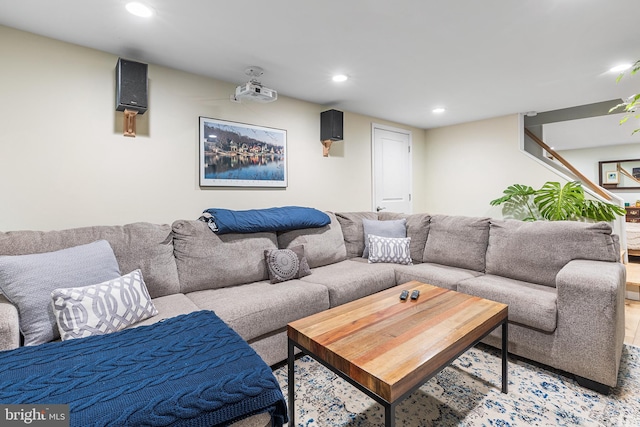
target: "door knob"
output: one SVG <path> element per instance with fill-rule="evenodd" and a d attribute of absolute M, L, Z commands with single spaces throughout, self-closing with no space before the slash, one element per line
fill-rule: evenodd
<path fill-rule="evenodd" d="M 377 208 L 376 206 L 376 211 L 379 212 L 385 209 L 386 209 L 386 207 L 382 207 L 378 206 Z"/>

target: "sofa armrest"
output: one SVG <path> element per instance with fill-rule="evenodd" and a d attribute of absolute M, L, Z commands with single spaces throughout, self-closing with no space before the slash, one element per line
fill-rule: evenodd
<path fill-rule="evenodd" d="M 6 299 L 4 295 L 0 294 L 0 351 L 18 348 L 20 344 L 19 319 L 17 308 Z"/>
<path fill-rule="evenodd" d="M 562 335 L 563 348 L 557 350 L 574 365 L 582 365 L 576 372 L 593 372 L 592 378 L 604 384 L 615 385 L 625 334 L 625 306 L 626 270 L 623 263 L 586 260 L 573 260 L 561 269 L 556 277 L 558 318 L 558 333 Z"/>

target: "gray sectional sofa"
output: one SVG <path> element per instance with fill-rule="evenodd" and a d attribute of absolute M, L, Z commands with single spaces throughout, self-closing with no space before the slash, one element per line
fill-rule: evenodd
<path fill-rule="evenodd" d="M 285 327 L 289 322 L 411 280 L 416 280 L 509 304 L 509 352 L 576 375 L 583 384 L 601 390 L 616 385 L 624 335 L 624 305 L 625 267 L 620 263 L 618 240 L 607 223 L 551 222 L 524 223 L 519 221 L 443 215 L 354 212 L 350 213 L 328 213 L 332 222 L 326 227 L 274 233 L 233 234 L 215 235 L 202 220 L 179 220 L 170 225 L 139 223 L 120 226 L 99 226 L 47 232 L 17 231 L 0 233 L 0 256 L 47 252 L 104 239 L 111 244 L 123 275 L 139 267 L 159 314 L 138 324 L 148 324 L 181 314 L 204 309 L 214 311 L 246 340 L 269 365 L 286 360 L 287 351 Z M 369 263 L 362 256 L 364 245 L 363 220 L 395 220 L 405 218 L 413 264 Z M 276 284 L 269 283 L 264 251 L 270 249 L 291 247 L 303 244 L 312 275 Z M 18 310 L 0 294 L 0 351 L 20 346 Z M 484 339 L 487 344 L 500 348 L 500 331 Z"/>

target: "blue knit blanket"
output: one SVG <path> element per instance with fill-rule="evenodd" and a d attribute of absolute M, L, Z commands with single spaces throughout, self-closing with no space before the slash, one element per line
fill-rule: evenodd
<path fill-rule="evenodd" d="M 241 233 L 273 232 L 309 228 L 318 228 L 330 224 L 331 220 L 327 214 L 314 208 L 295 206 L 286 206 L 263 209 L 241 210 L 232 210 L 217 208 L 211 208 L 204 211 L 200 219 L 206 221 L 210 229 L 217 234 Z"/>
<path fill-rule="evenodd" d="M 0 404 L 69 404 L 71 426 L 223 426 L 256 413 L 270 412 L 274 427 L 287 423 L 286 403 L 278 384 L 269 367 L 242 338 L 211 311 L 201 311 L 165 320 L 149 326 L 143 326 L 114 333 L 0 352 Z"/>

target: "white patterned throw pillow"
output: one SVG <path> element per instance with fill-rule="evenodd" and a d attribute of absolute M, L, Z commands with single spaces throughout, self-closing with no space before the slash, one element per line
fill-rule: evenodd
<path fill-rule="evenodd" d="M 368 235 L 369 243 L 369 250 L 368 263 L 392 263 L 408 265 L 412 265 L 412 261 L 410 251 L 410 237 L 402 238 L 390 238 L 373 235 Z"/>
<path fill-rule="evenodd" d="M 113 280 L 90 286 L 57 289 L 52 292 L 52 305 L 58 327 L 62 340 L 72 339 L 105 334 L 118 331 L 153 316 L 159 313 L 150 298 L 140 270 L 136 270 L 128 274 Z"/>

